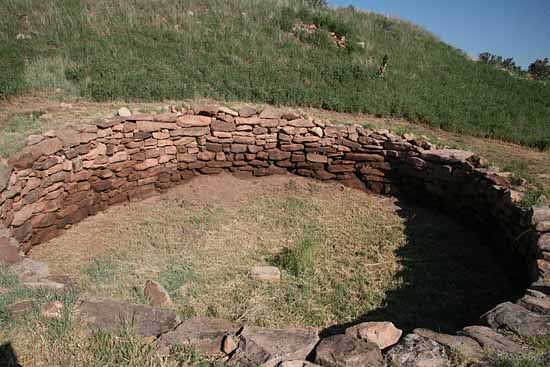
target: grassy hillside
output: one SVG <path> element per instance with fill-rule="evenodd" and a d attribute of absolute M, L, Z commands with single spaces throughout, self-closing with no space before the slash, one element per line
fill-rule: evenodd
<path fill-rule="evenodd" d="M 402 117 L 451 131 L 506 140 L 544 149 L 550 146 L 550 86 L 541 83 L 518 79 L 492 67 L 471 61 L 460 51 L 441 42 L 428 32 L 405 22 L 351 9 L 329 10 L 314 9 L 297 0 L 80 0 L 2 0 L 0 11 L 0 98 L 30 91 L 63 98 L 77 96 L 99 100 L 153 100 L 210 97 L 221 100 L 243 100 L 263 103 L 310 106 L 346 112 L 360 112 L 386 116 Z M 318 25 L 318 30 L 312 34 L 293 31 L 293 26 L 299 22 Z M 386 78 L 378 77 L 377 70 L 385 53 L 390 57 Z M 327 31 L 346 36 L 348 48 L 338 48 Z"/>

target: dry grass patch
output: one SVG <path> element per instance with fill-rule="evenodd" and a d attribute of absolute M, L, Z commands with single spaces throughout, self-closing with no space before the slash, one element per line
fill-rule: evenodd
<path fill-rule="evenodd" d="M 61 237 L 34 249 L 31 254 L 34 258 L 49 263 L 53 270 L 76 275 L 80 280 L 85 296 L 106 297 L 146 304 L 142 289 L 148 279 L 156 280 L 165 286 L 175 302 L 174 308 L 184 317 L 196 315 L 225 318 L 245 323 L 271 327 L 303 326 L 328 327 L 361 319 L 393 319 L 405 327 L 424 326 L 450 330 L 477 316 L 510 294 L 509 279 L 492 258 L 491 253 L 472 232 L 439 214 L 413 207 L 404 207 L 394 198 L 377 197 L 344 187 L 337 183 L 324 183 L 290 175 L 244 180 L 228 175 L 199 177 L 163 196 L 110 209 L 77 225 Z M 249 279 L 248 271 L 254 265 L 278 265 L 284 274 L 280 283 L 262 283 Z"/>
<path fill-rule="evenodd" d="M 186 316 L 201 315 L 220 317 L 266 326 L 325 326 L 352 320 L 361 314 L 381 305 L 386 291 L 397 287 L 400 283 L 394 277 L 400 266 L 393 252 L 405 243 L 402 218 L 395 214 L 393 199 L 381 199 L 334 184 L 323 184 L 300 178 L 274 177 L 264 180 L 240 180 L 231 176 L 219 177 L 203 177 L 162 197 L 113 209 L 85 221 L 59 238 L 33 251 L 32 257 L 48 262 L 55 270 L 79 275 L 87 295 L 116 298 L 143 303 L 142 287 L 147 279 L 155 279 L 165 286 L 175 300 L 177 309 Z M 259 283 L 248 279 L 248 271 L 253 265 L 276 264 L 283 268 L 283 280 L 279 283 Z"/>

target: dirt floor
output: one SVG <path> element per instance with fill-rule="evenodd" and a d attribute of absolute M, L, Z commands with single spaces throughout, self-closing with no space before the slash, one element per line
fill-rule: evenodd
<path fill-rule="evenodd" d="M 482 244 L 475 234 L 442 215 L 390 198 L 376 196 L 347 188 L 336 182 L 326 183 L 291 175 L 244 179 L 227 174 L 213 176 L 200 176 L 163 195 L 140 202 L 111 208 L 74 226 L 62 236 L 32 250 L 31 256 L 50 265 L 52 271 L 74 274 L 81 283 L 84 297 L 108 297 L 146 304 L 142 289 L 148 279 L 156 280 L 165 286 L 175 302 L 174 308 L 184 317 L 199 315 L 224 318 L 257 325 L 274 327 L 293 326 L 333 327 L 360 320 L 392 320 L 401 328 L 425 326 L 441 330 L 451 330 L 471 321 L 496 303 L 514 296 L 514 287 L 487 247 Z M 282 282 L 263 283 L 249 279 L 248 272 L 253 265 L 276 265 L 282 268 Z"/>

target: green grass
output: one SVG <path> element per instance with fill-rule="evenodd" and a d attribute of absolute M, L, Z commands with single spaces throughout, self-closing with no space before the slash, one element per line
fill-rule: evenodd
<path fill-rule="evenodd" d="M 469 60 L 461 51 L 445 44 L 423 29 L 399 20 L 351 9 L 323 10 L 304 6 L 302 1 L 248 0 L 196 0 L 151 2 L 147 0 L 127 0 L 83 2 L 68 0 L 5 0 L 0 10 L 0 51 L 0 96 L 5 97 L 28 89 L 46 92 L 57 89 L 70 96 L 77 94 L 100 101 L 115 100 L 158 100 L 208 97 L 227 101 L 241 100 L 282 105 L 310 106 L 345 112 L 361 112 L 385 116 L 401 117 L 451 131 L 512 141 L 541 149 L 550 146 L 550 88 L 544 83 L 518 79 L 498 69 Z M 296 21 L 318 24 L 320 30 L 312 35 L 293 33 L 292 28 Z M 349 40 L 348 49 L 337 48 L 328 35 L 329 31 L 338 32 Z M 386 78 L 378 77 L 377 70 L 384 54 L 390 55 Z M 14 40 L 19 33 L 31 35 L 30 39 Z M 358 47 L 358 42 L 365 42 L 365 48 Z M 193 16 L 185 15 L 188 10 L 195 12 Z M 29 15 L 27 23 L 21 14 Z"/>
<path fill-rule="evenodd" d="M 21 149 L 24 145 L 28 135 L 39 133 L 42 129 L 39 120 L 40 116 L 45 112 L 39 111 L 34 111 L 30 114 L 24 113 L 17 113 L 13 115 L 7 120 L 5 124 L 0 125 L 0 157 L 6 158 Z"/>
<path fill-rule="evenodd" d="M 320 243 L 318 239 L 314 238 L 310 230 L 305 228 L 303 238 L 299 241 L 297 245 L 291 248 L 285 248 L 274 260 L 274 264 L 279 266 L 293 275 L 297 277 L 312 271 L 317 261 L 317 258 L 320 253 L 319 249 Z"/>

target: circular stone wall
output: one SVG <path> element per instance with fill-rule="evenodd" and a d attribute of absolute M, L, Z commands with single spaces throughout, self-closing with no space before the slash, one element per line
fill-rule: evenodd
<path fill-rule="evenodd" d="M 268 108 L 258 114 L 254 108 L 245 108 L 238 112 L 222 107 L 204 106 L 184 114 L 135 115 L 99 121 L 94 125 L 76 126 L 29 137 L 27 146 L 0 167 L 0 218 L 25 253 L 33 246 L 60 235 L 63 229 L 112 205 L 143 199 L 200 174 L 216 174 L 225 170 L 258 176 L 263 176 L 290 171 L 296 174 L 324 180 L 340 180 L 346 184 L 384 194 L 405 193 L 423 203 L 444 208 L 460 219 L 478 226 L 482 232 L 496 235 L 495 245 L 502 251 L 520 254 L 526 264 L 529 278 L 540 289 L 548 290 L 550 235 L 543 232 L 550 230 L 550 209 L 543 207 L 526 209 L 517 204 L 522 194 L 512 188 L 508 174 L 483 168 L 483 160 L 470 152 L 437 148 L 428 142 L 395 135 L 386 130 L 370 130 L 357 125 L 351 126 L 335 125 Z"/>
<path fill-rule="evenodd" d="M 483 234 L 491 235 L 496 249 L 520 258 L 533 289 L 519 302 L 520 306 L 505 303 L 483 316 L 485 323 L 495 328 L 504 326 L 522 335 L 529 325 L 544 325 L 550 331 L 549 321 L 531 315 L 526 309 L 548 312 L 548 295 L 550 291 L 550 207 L 521 207 L 522 188 L 513 188 L 509 174 L 485 168 L 484 160 L 470 152 L 438 148 L 429 143 L 406 135 L 402 137 L 385 130 L 372 130 L 359 126 L 336 125 L 269 108 L 258 113 L 254 108 L 246 107 L 237 112 L 227 108 L 209 105 L 181 114 L 135 115 L 102 120 L 93 125 L 81 125 L 29 137 L 27 146 L 4 163 L 0 161 L 0 263 L 17 264 L 32 247 L 62 234 L 64 229 L 112 205 L 144 199 L 186 181 L 199 174 L 216 174 L 226 171 L 245 175 L 264 176 L 287 172 L 323 180 L 338 180 L 349 186 L 383 194 L 404 194 L 423 204 L 444 209 L 457 218 L 474 226 Z M 485 331 L 465 328 L 465 333 L 484 346 L 488 339 Z"/>

